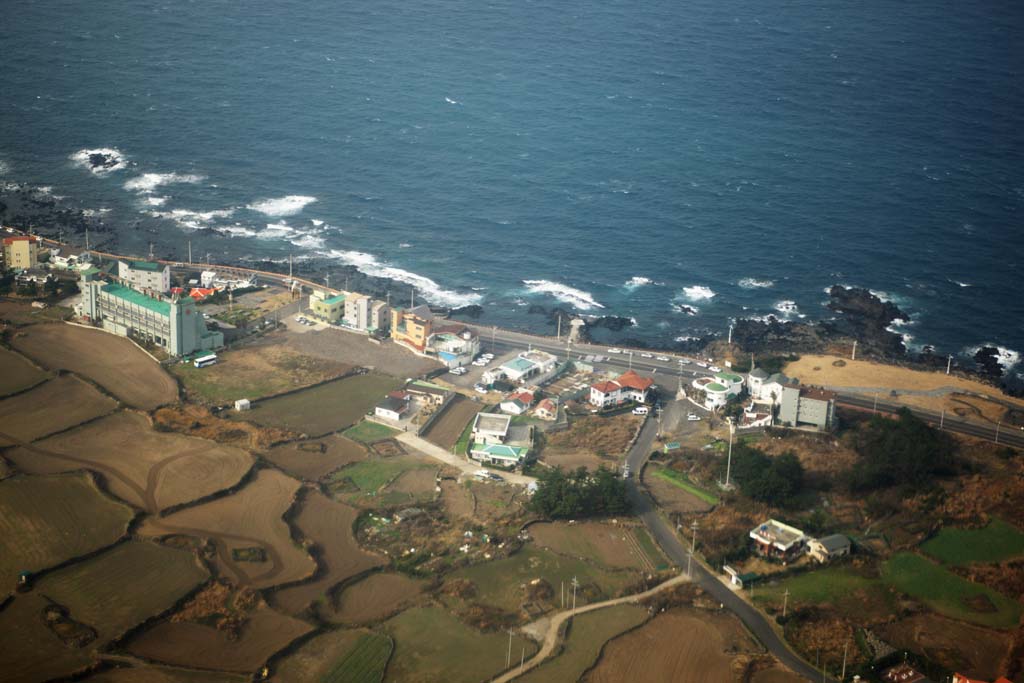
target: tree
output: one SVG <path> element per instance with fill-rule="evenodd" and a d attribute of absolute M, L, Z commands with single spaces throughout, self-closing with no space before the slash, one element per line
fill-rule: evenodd
<path fill-rule="evenodd" d="M 530 500 L 529 507 L 533 512 L 549 518 L 576 518 L 580 517 L 623 514 L 630 510 L 625 482 L 614 472 L 602 466 L 592 473 L 581 467 L 568 474 L 560 468 L 553 468 L 542 471 L 537 482 L 537 489 Z"/>
<path fill-rule="evenodd" d="M 911 413 L 908 408 L 902 408 L 894 419 L 876 415 L 854 435 L 853 448 L 862 458 L 846 476 L 851 488 L 857 491 L 871 490 L 896 485 L 920 486 L 937 475 L 952 473 L 955 462 L 956 444 L 945 434 L 931 427 Z"/>
<path fill-rule="evenodd" d="M 733 449 L 732 466 L 732 474 L 743 494 L 753 499 L 777 506 L 785 506 L 802 490 L 804 482 L 804 470 L 797 457 L 790 452 L 771 458 L 761 451 L 744 444 L 739 444 Z"/>

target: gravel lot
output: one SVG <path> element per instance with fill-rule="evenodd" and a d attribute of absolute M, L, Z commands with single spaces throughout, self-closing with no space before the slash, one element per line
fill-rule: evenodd
<path fill-rule="evenodd" d="M 304 333 L 298 334 L 289 332 L 286 344 L 294 350 L 314 356 L 378 370 L 396 377 L 406 378 L 415 377 L 441 367 L 439 363 L 415 355 L 411 352 L 389 341 L 374 344 L 364 335 L 329 328 L 317 329 L 306 327 Z"/>

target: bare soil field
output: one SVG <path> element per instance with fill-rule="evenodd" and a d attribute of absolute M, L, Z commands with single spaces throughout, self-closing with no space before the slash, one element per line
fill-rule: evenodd
<path fill-rule="evenodd" d="M 606 644 L 597 665 L 581 679 L 587 683 L 616 683 L 626 680 L 637 683 L 671 681 L 678 683 L 717 683 L 733 680 L 733 660 L 737 655 L 758 653 L 760 649 L 735 617 L 725 614 L 716 614 L 685 608 L 676 608 L 660 614 L 643 626 Z"/>
<path fill-rule="evenodd" d="M 50 477 L 14 477 L 0 482 L 0 576 L 12 590 L 15 577 L 22 571 L 36 572 L 113 543 L 125 533 L 134 514 L 128 507 L 113 500 L 98 489 L 90 476 L 81 473 Z M 4 592 L 5 585 L 0 584 L 0 593 Z"/>
<path fill-rule="evenodd" d="M 285 656 L 274 665 L 274 673 L 270 680 L 275 683 L 295 683 L 305 681 L 329 681 L 328 675 L 333 669 L 336 663 L 351 651 L 365 631 L 357 629 L 341 629 L 327 632 L 312 638 L 293 652 Z"/>
<path fill-rule="evenodd" d="M 436 491 L 437 471 L 428 467 L 406 471 L 401 474 L 381 491 L 381 500 L 390 505 L 400 505 L 407 504 L 412 505 L 434 501 L 437 495 Z"/>
<path fill-rule="evenodd" d="M 528 530 L 535 544 L 555 552 L 593 561 L 612 568 L 641 569 L 646 566 L 646 556 L 637 543 L 631 527 L 599 522 L 586 522 L 571 524 L 564 522 L 530 524 Z"/>
<path fill-rule="evenodd" d="M 91 379 L 125 403 L 144 410 L 151 410 L 161 405 L 178 401 L 178 387 L 174 380 L 153 360 L 127 339 L 104 332 L 65 324 L 34 325 L 19 331 L 11 340 L 14 348 L 44 367 L 54 370 L 66 369 Z"/>
<path fill-rule="evenodd" d="M 751 679 L 751 683 L 806 683 L 806 679 L 780 666 L 779 664 L 774 667 L 756 672 Z"/>
<path fill-rule="evenodd" d="M 252 680 L 250 676 L 183 669 L 155 666 L 110 669 L 84 679 L 91 683 L 247 683 Z"/>
<path fill-rule="evenodd" d="M 318 559 L 321 571 L 313 581 L 282 589 L 274 594 L 273 602 L 288 614 L 299 614 L 311 603 L 316 601 L 327 602 L 329 590 L 344 580 L 370 569 L 387 563 L 385 559 L 362 550 L 357 544 L 353 529 L 358 513 L 354 508 L 329 499 L 317 491 L 306 496 L 299 513 L 294 519 L 293 523 L 306 539 L 315 543 L 320 553 Z"/>
<path fill-rule="evenodd" d="M 572 420 L 569 430 L 547 435 L 544 450 L 545 459 L 552 455 L 583 452 L 616 457 L 624 454 L 643 419 L 631 414 L 621 414 L 610 417 L 588 416 Z"/>
<path fill-rule="evenodd" d="M 475 497 L 472 491 L 464 485 L 452 480 L 443 480 L 441 484 L 442 491 L 441 500 L 447 515 L 452 518 L 475 519 Z"/>
<path fill-rule="evenodd" d="M 451 450 L 469 423 L 483 408 L 483 404 L 472 400 L 461 395 L 457 395 L 448 405 L 444 414 L 432 424 L 429 430 L 421 436 L 430 442 L 446 450 Z"/>
<path fill-rule="evenodd" d="M 0 323 L 8 323 L 15 326 L 21 326 L 39 323 L 54 323 L 68 318 L 72 313 L 71 309 L 61 306 L 49 306 L 44 309 L 33 308 L 29 300 L 16 300 L 6 299 L 0 301 Z"/>
<path fill-rule="evenodd" d="M 1013 633 L 978 627 L 932 614 L 919 614 L 892 624 L 885 624 L 877 629 L 878 635 L 898 649 L 909 649 L 918 652 L 948 668 L 953 669 L 973 678 L 992 679 L 1005 674 L 1008 669 L 1014 638 Z"/>
<path fill-rule="evenodd" d="M 609 457 L 603 458 L 595 454 L 582 451 L 556 452 L 544 449 L 540 456 L 544 463 L 553 467 L 559 467 L 565 470 L 570 471 L 583 467 L 592 471 L 597 469 L 602 465 L 607 468 L 615 469 L 618 464 L 617 459 Z"/>
<path fill-rule="evenodd" d="M 284 615 L 264 606 L 252 613 L 237 639 L 230 638 L 228 634 L 213 627 L 191 622 L 163 622 L 132 639 L 128 646 L 129 652 L 142 657 L 175 665 L 234 672 L 251 672 L 257 670 L 272 655 L 296 639 L 311 631 L 314 627 L 304 622 Z"/>
<path fill-rule="evenodd" d="M 93 661 L 89 649 L 66 646 L 46 624 L 43 617 L 44 611 L 50 603 L 42 594 L 34 592 L 18 596 L 0 612 L 0 631 L 3 635 L 3 645 L 0 649 L 0 667 L 5 683 L 34 683 L 68 675 L 89 665 Z"/>
<path fill-rule="evenodd" d="M 322 439 L 287 443 L 270 449 L 261 455 L 291 475 L 306 481 L 316 481 L 328 474 L 346 465 L 365 460 L 369 454 L 364 446 L 341 435 L 331 435 Z"/>
<path fill-rule="evenodd" d="M 291 394 L 255 403 L 250 411 L 232 414 L 233 418 L 289 430 L 296 433 L 318 436 L 344 429 L 352 425 L 373 408 L 382 397 L 403 384 L 398 378 L 376 373 L 368 373 L 330 382 Z"/>
<path fill-rule="evenodd" d="M 481 521 L 505 522 L 520 515 L 523 510 L 522 488 L 497 483 L 468 480 L 462 484 L 474 495 L 475 505 L 474 515 Z"/>
<path fill-rule="evenodd" d="M 362 335 L 333 329 L 326 329 L 301 334 L 287 333 L 287 344 L 298 352 L 317 357 L 362 367 L 384 371 L 399 377 L 417 377 L 442 366 L 438 362 L 417 356 L 400 346 L 390 342 L 375 344 Z"/>
<path fill-rule="evenodd" d="M 180 379 L 189 398 L 202 403 L 220 405 L 243 398 L 256 399 L 315 384 L 340 376 L 352 369 L 352 365 L 300 353 L 278 341 L 274 343 L 259 342 L 234 350 L 218 353 L 218 364 L 199 369 L 188 363 L 171 365 L 171 372 Z"/>
<path fill-rule="evenodd" d="M 181 510 L 161 519 L 147 519 L 138 530 L 139 535 L 150 536 L 177 534 L 212 538 L 217 548 L 216 563 L 220 573 L 231 578 L 239 585 L 258 589 L 300 580 L 313 574 L 316 565 L 306 552 L 293 543 L 289 528 L 282 517 L 292 504 L 300 483 L 275 470 L 264 469 L 236 493 L 193 507 Z M 265 561 L 235 560 L 235 551 L 259 547 L 265 555 Z"/>
<path fill-rule="evenodd" d="M 417 597 L 426 585 L 425 581 L 410 578 L 402 574 L 385 572 L 372 574 L 345 588 L 337 597 L 334 609 L 323 614 L 328 620 L 336 623 L 355 624 L 371 623 L 392 615 L 401 607 Z"/>
<path fill-rule="evenodd" d="M 659 507 L 670 513 L 688 514 L 698 512 L 704 512 L 710 509 L 711 505 L 703 501 L 693 494 L 675 485 L 669 481 L 653 475 L 655 469 L 652 465 L 644 468 L 642 475 L 642 482 L 655 500 Z"/>
<path fill-rule="evenodd" d="M 111 412 L 117 407 L 117 402 L 102 394 L 87 383 L 73 376 L 66 375 L 51 380 L 24 393 L 0 401 L 0 431 L 8 436 L 8 441 L 32 441 Z"/>
<path fill-rule="evenodd" d="M 295 439 L 297 435 L 282 429 L 261 427 L 247 422 L 224 419 L 214 416 L 210 410 L 202 406 L 187 403 L 159 409 L 153 413 L 154 424 L 164 431 L 173 431 L 237 447 L 258 450 L 270 448 L 275 444 Z"/>
<path fill-rule="evenodd" d="M 243 450 L 173 433 L 154 431 L 146 415 L 124 411 L 11 452 L 10 456 L 20 469 L 34 473 L 65 471 L 86 467 L 102 474 L 110 491 L 123 500 L 150 512 L 193 501 L 236 484 L 252 466 L 252 457 Z"/>
<path fill-rule="evenodd" d="M 46 379 L 50 374 L 36 367 L 19 354 L 0 346 L 0 367 L 2 371 L 0 375 L 0 396 L 11 394 L 31 387 Z"/>
<path fill-rule="evenodd" d="M 70 617 L 95 629 L 98 636 L 92 647 L 98 647 L 147 619 L 168 609 L 179 599 L 208 578 L 208 574 L 191 552 L 178 550 L 150 542 L 129 541 L 87 560 L 46 575 L 36 582 L 34 591 L 67 608 Z"/>

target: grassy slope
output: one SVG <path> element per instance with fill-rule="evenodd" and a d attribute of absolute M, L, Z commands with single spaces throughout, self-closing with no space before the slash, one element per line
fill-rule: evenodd
<path fill-rule="evenodd" d="M 991 563 L 1024 555 L 1024 534 L 1015 527 L 999 519 L 993 519 L 985 528 L 976 529 L 943 528 L 939 534 L 922 545 L 921 550 L 946 565 L 961 566 L 977 562 L 982 563 Z"/>

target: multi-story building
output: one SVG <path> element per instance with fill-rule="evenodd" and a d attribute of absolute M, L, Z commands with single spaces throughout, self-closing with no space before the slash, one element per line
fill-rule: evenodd
<path fill-rule="evenodd" d="M 428 339 L 432 332 L 434 316 L 427 305 L 421 305 L 410 309 L 394 308 L 390 311 L 391 325 L 391 338 L 396 342 L 423 353 L 426 348 Z"/>
<path fill-rule="evenodd" d="M 40 238 L 33 236 L 11 236 L 3 238 L 3 248 L 4 262 L 7 268 L 26 270 L 35 267 L 38 263 L 38 252 L 41 242 Z"/>
<path fill-rule="evenodd" d="M 82 272 L 81 279 L 82 300 L 78 307 L 80 315 L 96 325 L 121 336 L 130 336 L 146 340 L 165 348 L 173 356 L 186 356 L 199 351 L 212 350 L 223 346 L 223 336 L 221 332 L 208 329 L 192 297 L 166 299 L 156 292 L 145 293 L 118 283 L 109 283 L 97 278 L 99 270 L 92 268 Z"/>
<path fill-rule="evenodd" d="M 311 297 L 311 308 L 313 315 L 320 319 L 332 324 L 337 323 L 343 318 L 345 311 L 346 295 L 343 293 L 333 296 L 315 296 Z"/>
<path fill-rule="evenodd" d="M 631 369 L 615 379 L 599 382 L 591 386 L 589 400 L 591 404 L 600 407 L 614 406 L 630 401 L 638 403 L 643 403 L 647 401 L 649 391 L 654 383 L 653 379 L 643 377 Z"/>
<path fill-rule="evenodd" d="M 435 329 L 428 339 L 428 351 L 437 354 L 439 360 L 450 368 L 468 365 L 480 351 L 480 340 L 478 334 L 469 327 L 462 325 L 449 325 Z"/>
<path fill-rule="evenodd" d="M 369 328 L 371 331 L 386 330 L 389 326 L 389 311 L 387 303 L 380 301 L 373 301 L 370 306 L 370 317 Z"/>
<path fill-rule="evenodd" d="M 835 411 L 835 393 L 821 389 L 805 387 L 784 386 L 779 401 L 778 422 L 784 426 L 799 427 L 813 427 L 821 432 L 829 429 L 833 426 Z"/>
<path fill-rule="evenodd" d="M 743 387 L 743 377 L 727 372 L 718 372 L 712 377 L 698 377 L 693 380 L 692 385 L 701 397 L 705 408 L 712 410 L 725 406 L 729 399 L 742 393 Z"/>
<path fill-rule="evenodd" d="M 118 277 L 131 287 L 138 290 L 165 293 L 170 290 L 170 266 L 148 261 L 118 261 Z"/>
<path fill-rule="evenodd" d="M 344 302 L 344 324 L 357 330 L 365 331 L 369 327 L 371 298 L 365 294 L 355 293 L 349 293 Z"/>

